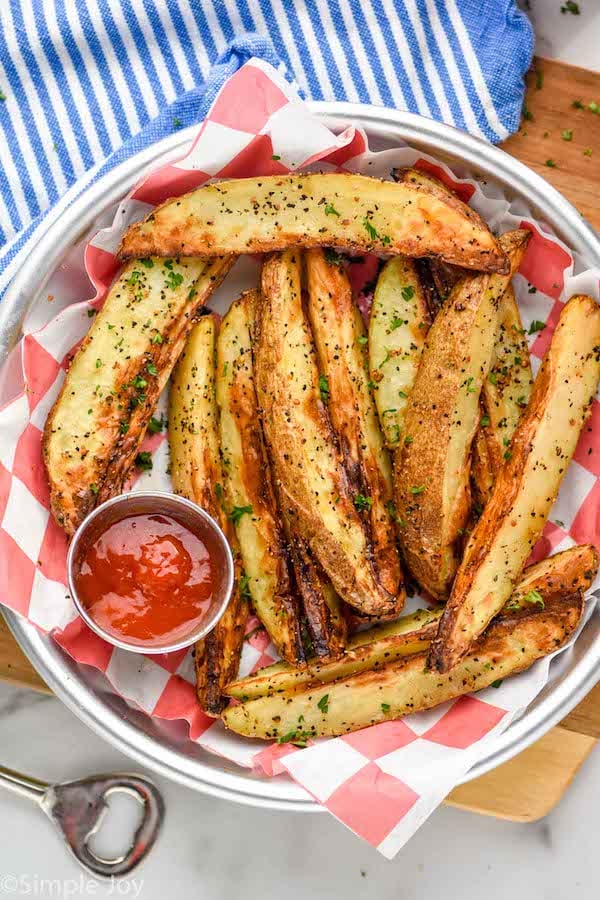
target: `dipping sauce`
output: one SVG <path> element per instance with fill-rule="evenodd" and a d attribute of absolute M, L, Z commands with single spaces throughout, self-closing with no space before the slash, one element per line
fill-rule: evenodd
<path fill-rule="evenodd" d="M 200 537 L 169 515 L 153 513 L 127 516 L 109 525 L 84 551 L 74 577 L 77 594 L 88 613 L 100 627 L 110 634 L 137 642 L 176 643 L 197 628 L 210 606 L 213 592 L 213 574 L 209 549 Z"/>

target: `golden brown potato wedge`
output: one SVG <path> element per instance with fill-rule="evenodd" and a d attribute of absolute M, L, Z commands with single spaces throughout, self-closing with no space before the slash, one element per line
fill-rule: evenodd
<path fill-rule="evenodd" d="M 332 173 L 328 174 L 298 174 L 229 180 L 204 186 L 155 208 L 146 219 L 131 226 L 124 236 L 120 250 L 121 257 L 160 255 L 208 256 L 272 251 L 296 247 L 333 246 L 345 249 L 412 256 L 436 256 L 471 269 L 504 272 L 507 266 L 504 254 L 485 223 L 456 197 L 439 195 L 409 183 L 399 184 L 355 174 Z"/>
<path fill-rule="evenodd" d="M 338 659 L 325 661 L 313 658 L 303 667 L 279 663 L 266 667 L 251 675 L 233 682 L 226 689 L 227 694 L 241 701 L 283 692 L 289 692 L 313 683 L 325 684 L 367 670 L 380 668 L 401 657 L 427 649 L 436 630 L 443 608 L 440 604 L 435 608 L 418 610 L 384 625 L 380 625 L 352 636 L 343 655 Z"/>
<path fill-rule="evenodd" d="M 233 515 L 248 589 L 256 612 L 281 656 L 292 663 L 304 661 L 298 599 L 282 524 L 276 501 L 262 437 L 253 374 L 251 331 L 253 327 L 253 307 L 256 297 L 255 292 L 248 292 L 233 303 L 222 322 L 217 341 L 216 397 L 219 410 L 219 428 L 226 506 Z"/>
<path fill-rule="evenodd" d="M 354 607 L 369 614 L 384 613 L 395 605 L 395 597 L 384 588 L 373 564 L 372 553 L 363 524 L 356 509 L 326 407 L 322 400 L 315 352 L 301 297 L 301 257 L 299 251 L 291 250 L 268 258 L 263 266 L 261 298 L 258 307 L 254 360 L 258 402 L 262 412 L 263 429 L 282 511 L 287 516 L 294 531 L 305 544 L 331 581 L 339 596 Z"/>
<path fill-rule="evenodd" d="M 419 711 L 429 709 L 459 696 L 483 689 L 532 665 L 536 660 L 557 650 L 569 639 L 580 620 L 583 609 L 582 594 L 578 592 L 545 609 L 530 609 L 499 617 L 478 640 L 467 657 L 452 672 L 441 674 L 426 668 L 427 653 L 420 652 L 377 670 L 364 672 L 323 685 L 314 685 L 296 691 L 272 694 L 232 706 L 225 710 L 222 717 L 226 726 L 241 735 L 284 743 L 292 741 L 302 743 L 314 738 L 340 735 Z"/>
<path fill-rule="evenodd" d="M 497 477 L 491 497 L 467 544 L 439 630 L 431 649 L 431 665 L 444 673 L 456 665 L 510 595 L 535 542 L 541 533 L 577 443 L 580 432 L 589 415 L 600 376 L 600 309 L 593 299 L 580 295 L 572 298 L 563 309 L 549 349 L 536 379 L 530 402 L 514 434 L 507 459 Z"/>
<path fill-rule="evenodd" d="M 379 425 L 376 408 L 369 388 L 366 355 L 367 338 L 361 314 L 353 301 L 351 285 L 342 265 L 329 261 L 321 249 L 312 249 L 305 254 L 307 278 L 307 311 L 317 353 L 322 397 L 327 406 L 349 479 L 355 506 L 362 516 L 370 538 L 375 569 L 384 588 L 396 597 L 395 612 L 399 614 L 404 604 L 405 595 L 392 515 L 392 470 Z"/>
<path fill-rule="evenodd" d="M 379 418 L 388 448 L 395 452 L 401 445 L 406 404 L 416 376 L 431 319 L 427 298 L 424 292 L 413 260 L 398 256 L 388 261 L 380 273 L 374 294 L 369 323 L 369 361 L 370 375 Z"/>
<path fill-rule="evenodd" d="M 149 258 L 130 262 L 121 271 L 71 364 L 61 391 L 47 419 L 43 442 L 43 456 L 50 486 L 52 514 L 67 534 L 72 534 L 83 519 L 97 504 L 121 492 L 157 401 L 188 336 L 196 310 L 204 303 L 230 268 L 231 260 L 165 259 Z"/>
<path fill-rule="evenodd" d="M 435 632 L 443 609 L 441 605 L 435 608 L 418 610 L 387 625 L 363 631 L 351 637 L 343 657 L 333 662 L 309 660 L 307 666 L 299 667 L 282 662 L 266 667 L 227 686 L 227 694 L 241 701 L 284 691 L 292 691 L 309 684 L 324 684 L 368 669 L 373 670 L 389 664 L 399 657 L 427 649 Z M 597 573 L 599 559 L 597 550 L 591 545 L 580 545 L 549 557 L 525 570 L 521 580 L 499 615 L 512 615 L 520 609 L 542 608 L 562 602 L 562 598 L 580 591 L 584 593 L 589 589 Z"/>
<path fill-rule="evenodd" d="M 232 547 L 235 565 L 235 584 L 227 609 L 211 633 L 195 644 L 195 661 L 198 700 L 207 715 L 218 716 L 228 701 L 222 692 L 226 684 L 237 676 L 248 611 L 248 606 L 242 595 L 240 557 L 232 522 L 225 512 L 221 501 L 223 479 L 219 451 L 218 413 L 215 396 L 216 319 L 211 315 L 201 318 L 195 326 L 173 373 L 169 402 L 169 438 L 172 480 L 175 491 L 193 501 L 205 510 L 218 522 Z"/>
<path fill-rule="evenodd" d="M 469 461 L 471 447 L 479 422 L 479 399 L 483 383 L 489 372 L 498 322 L 498 306 L 510 279 L 520 262 L 529 238 L 528 231 L 516 231 L 502 235 L 501 242 L 511 261 L 511 271 L 506 275 L 478 275 L 459 282 L 428 333 L 425 348 L 405 413 L 402 450 L 396 454 L 394 464 L 395 501 L 401 546 L 406 563 L 421 586 L 437 599 L 446 599 L 458 565 L 456 542 L 466 524 L 470 508 Z"/>

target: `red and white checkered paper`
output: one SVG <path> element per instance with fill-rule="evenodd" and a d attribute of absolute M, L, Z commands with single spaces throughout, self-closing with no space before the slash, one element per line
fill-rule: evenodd
<path fill-rule="evenodd" d="M 114 254 L 124 228 L 162 201 L 217 178 L 286 173 L 292 169 L 350 170 L 387 178 L 393 166 L 415 165 L 446 181 L 498 231 L 521 226 L 534 233 L 515 285 L 525 327 L 537 319 L 547 324 L 529 340 L 536 370 L 565 300 L 578 290 L 600 296 L 600 272 L 590 270 L 525 209 L 508 201 L 496 188 L 479 186 L 466 171 L 453 170 L 408 146 L 377 153 L 370 151 L 365 133 L 352 125 L 337 136 L 310 114 L 289 85 L 263 61 L 251 60 L 224 85 L 185 158 L 148 174 L 119 206 L 110 224 L 67 252 L 48 287 L 48 295 L 35 303 L 24 324 L 23 337 L 0 374 L 0 503 L 0 601 L 55 638 L 76 661 L 99 668 L 127 702 L 158 718 L 188 720 L 190 738 L 210 751 L 268 775 L 287 772 L 345 825 L 391 858 L 478 759 L 490 752 L 494 740 L 546 684 L 550 672 L 548 659 L 503 684 L 399 721 L 381 724 L 341 738 L 318 741 L 306 749 L 256 744 L 225 732 L 221 724 L 203 715 L 195 699 L 192 661 L 189 651 L 149 658 L 116 649 L 91 632 L 77 616 L 65 586 L 66 537 L 49 515 L 49 496 L 41 455 L 42 428 L 74 351 L 90 325 L 88 310 L 100 307 L 119 266 Z M 600 542 L 600 468 L 599 405 L 596 400 L 590 427 L 585 430 L 536 554 L 539 558 L 582 541 Z M 212 308 L 223 312 L 241 289 L 257 283 L 258 260 L 243 258 L 211 301 Z M 143 449 L 153 452 L 154 470 L 138 477 L 131 488 L 170 488 L 165 434 L 147 438 Z M 264 631 L 258 631 L 244 644 L 243 673 L 272 662 L 277 656 Z M 366 256 L 348 266 L 357 295 L 378 269 L 376 259 Z M 368 298 L 362 294 L 360 307 L 368 315 Z M 595 614 L 585 627 L 600 628 Z M 569 650 L 560 659 L 563 671 Z M 416 597 L 407 608 L 420 605 Z"/>

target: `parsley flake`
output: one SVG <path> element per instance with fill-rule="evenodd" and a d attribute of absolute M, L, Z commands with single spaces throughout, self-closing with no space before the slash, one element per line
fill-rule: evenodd
<path fill-rule="evenodd" d="M 373 502 L 372 498 L 359 493 L 355 497 L 353 502 L 355 507 L 358 511 L 369 510 L 371 507 Z"/>
<path fill-rule="evenodd" d="M 136 467 L 143 471 L 148 471 L 152 470 L 153 466 L 152 457 L 149 451 L 143 451 L 138 453 L 135 459 L 135 463 Z"/>
<path fill-rule="evenodd" d="M 329 402 L 329 398 L 330 394 L 329 384 L 327 376 L 323 374 L 319 376 L 319 389 L 321 397 L 322 402 L 326 404 Z"/>
<path fill-rule="evenodd" d="M 544 329 L 545 327 L 545 323 L 538 320 L 533 320 L 529 327 L 528 334 L 532 335 Z"/>
<path fill-rule="evenodd" d="M 325 215 L 333 215 L 338 217 L 341 215 L 340 214 L 335 208 L 332 204 L 327 204 L 324 209 Z"/>
<path fill-rule="evenodd" d="M 247 505 L 245 506 L 234 506 L 229 513 L 228 517 L 235 525 L 239 523 L 242 517 L 246 514 L 253 514 L 253 505 Z"/>
<path fill-rule="evenodd" d="M 363 225 L 367 232 L 371 240 L 374 240 L 378 238 L 378 233 L 370 220 L 364 217 L 363 221 Z"/>
<path fill-rule="evenodd" d="M 410 489 L 411 494 L 415 495 L 419 495 L 425 491 L 425 487 L 426 486 L 423 485 L 419 486 L 411 486 Z"/>
<path fill-rule="evenodd" d="M 317 706 L 323 713 L 327 713 L 329 708 L 329 695 L 325 693 L 318 702 Z"/>

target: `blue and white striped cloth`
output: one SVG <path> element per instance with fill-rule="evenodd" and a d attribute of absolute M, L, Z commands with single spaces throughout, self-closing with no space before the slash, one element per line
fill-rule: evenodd
<path fill-rule="evenodd" d="M 0 298 L 27 248 L 70 201 L 104 170 L 177 128 L 200 121 L 226 78 L 252 56 L 260 56 L 286 72 L 309 98 L 348 100 L 406 109 L 443 121 L 495 142 L 517 130 L 523 98 L 523 77 L 531 62 L 533 43 L 532 25 L 512 0 L 0 0 L 0 24 Z"/>

